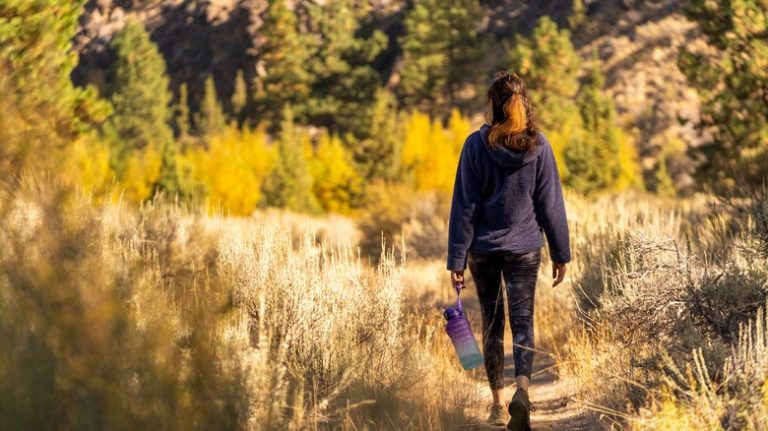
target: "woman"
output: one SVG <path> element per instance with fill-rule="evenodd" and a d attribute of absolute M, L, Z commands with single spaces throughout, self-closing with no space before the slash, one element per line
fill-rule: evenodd
<path fill-rule="evenodd" d="M 450 217 L 447 269 L 451 271 L 452 282 L 464 288 L 464 270 L 468 266 L 476 286 L 482 314 L 482 339 L 486 373 L 494 397 L 489 422 L 499 425 L 506 423 L 505 406 L 510 416 L 507 428 L 515 430 L 529 430 L 530 404 L 527 393 L 534 356 L 533 310 L 535 289 L 543 244 L 542 231 L 546 234 L 553 267 L 554 286 L 563 280 L 570 257 L 569 235 L 559 175 L 551 146 L 543 134 L 538 131 L 524 82 L 515 74 L 497 73 L 488 93 L 488 122 L 467 137 L 462 150 L 457 171 Z M 501 284 L 502 276 L 506 286 L 507 302 L 513 338 L 513 354 L 517 389 L 507 407 L 504 401 L 504 308 Z"/>

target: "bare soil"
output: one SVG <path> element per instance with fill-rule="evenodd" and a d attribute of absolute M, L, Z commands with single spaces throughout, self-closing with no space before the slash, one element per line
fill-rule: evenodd
<path fill-rule="evenodd" d="M 533 406 L 531 414 L 531 421 L 532 431 L 590 431 L 600 429 L 593 415 L 580 406 L 573 396 L 573 392 L 564 381 L 558 379 L 553 371 L 554 363 L 545 356 L 537 359 L 532 377 L 529 393 Z M 482 367 L 476 375 L 478 396 L 479 402 L 472 408 L 474 421 L 466 424 L 461 429 L 480 430 L 503 430 L 507 427 L 498 427 L 485 424 L 488 412 L 488 407 L 491 403 L 491 395 Z M 505 361 L 505 379 L 508 383 L 506 394 L 509 399 L 514 392 L 514 369 L 510 346 Z"/>

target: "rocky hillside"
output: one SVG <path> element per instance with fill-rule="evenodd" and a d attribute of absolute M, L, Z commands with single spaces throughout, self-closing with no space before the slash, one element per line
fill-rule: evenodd
<path fill-rule="evenodd" d="M 637 145 L 645 173 L 651 175 L 661 154 L 667 160 L 670 173 L 681 186 L 690 185 L 692 180 L 687 174 L 692 162 L 686 154 L 686 148 L 700 144 L 704 137 L 695 125 L 699 117 L 699 101 L 696 92 L 688 86 L 685 78 L 676 66 L 677 57 L 681 46 L 703 43 L 695 25 L 683 16 L 682 11 L 688 2 L 675 0 L 625 0 L 609 2 L 594 2 L 586 21 L 574 31 L 574 41 L 586 59 L 596 49 L 603 63 L 608 88 L 612 93 L 624 125 L 636 131 Z"/>
<path fill-rule="evenodd" d="M 700 143 L 705 137 L 694 127 L 699 115 L 699 102 L 696 92 L 688 86 L 685 78 L 675 65 L 680 46 L 703 43 L 695 25 L 686 19 L 682 11 L 689 2 L 676 0 L 596 0 L 585 2 L 585 20 L 572 30 L 572 38 L 584 59 L 590 59 L 595 49 L 602 61 L 608 89 L 613 96 L 624 126 L 634 131 L 637 146 L 646 177 L 652 177 L 661 156 L 666 158 L 670 175 L 684 188 L 693 184 L 688 173 L 693 162 L 687 154 L 687 149 Z M 515 32 L 530 33 L 539 15 L 548 14 L 563 27 L 569 26 L 572 4 L 572 0 L 548 0 L 532 2 L 501 0 L 484 2 L 490 7 L 488 30 L 499 40 L 511 37 Z M 653 178 L 646 178 L 646 183 L 653 183 Z"/>
<path fill-rule="evenodd" d="M 128 19 L 136 19 L 146 26 L 165 57 L 169 73 L 175 90 L 181 82 L 189 84 L 190 98 L 194 106 L 202 96 L 203 84 L 209 73 L 215 75 L 220 94 L 230 94 L 233 88 L 232 84 L 238 69 L 242 69 L 248 78 L 252 77 L 259 43 L 260 12 L 266 7 L 266 0 L 216 0 L 208 1 L 186 0 L 92 0 L 87 4 L 85 14 L 81 17 L 79 34 L 75 38 L 74 43 L 81 56 L 80 64 L 73 74 L 75 83 L 93 83 L 100 87 L 104 86 L 106 71 L 112 59 L 107 47 L 113 35 L 122 28 Z"/>
<path fill-rule="evenodd" d="M 685 154 L 686 147 L 698 145 L 703 136 L 693 127 L 699 111 L 697 97 L 675 65 L 678 48 L 685 44 L 700 43 L 695 26 L 686 20 L 681 13 L 686 1 L 668 0 L 586 0 L 584 20 L 573 29 L 573 41 L 586 60 L 595 49 L 603 61 L 609 91 L 613 94 L 624 125 L 634 131 L 646 176 L 651 177 L 662 152 L 673 178 L 682 183 L 691 182 L 687 175 L 691 162 Z M 175 91 L 182 82 L 188 83 L 193 109 L 201 98 L 204 79 L 210 74 L 214 74 L 220 96 L 232 94 L 235 74 L 241 69 L 247 79 L 254 77 L 259 66 L 260 28 L 267 0 L 90 0 L 81 19 L 79 35 L 73 41 L 82 59 L 72 78 L 78 83 L 105 84 L 105 72 L 111 61 L 107 46 L 113 34 L 131 17 L 144 23 L 165 57 Z M 573 0 L 542 0 L 536 1 L 486 0 L 481 2 L 487 10 L 487 20 L 480 25 L 497 41 L 489 50 L 487 67 L 498 68 L 505 66 L 498 63 L 501 41 L 510 39 L 515 33 L 529 34 L 540 15 L 549 15 L 562 26 L 569 26 Z M 375 63 L 385 82 L 396 82 L 399 50 L 396 37 L 402 33 L 404 12 L 409 2 L 405 0 L 369 0 L 378 25 L 390 36 L 389 47 Z M 297 0 L 294 4 L 300 17 L 303 5 L 312 0 Z"/>

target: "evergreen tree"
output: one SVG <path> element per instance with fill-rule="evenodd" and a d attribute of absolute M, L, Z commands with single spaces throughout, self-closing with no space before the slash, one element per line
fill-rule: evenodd
<path fill-rule="evenodd" d="M 658 195 L 673 197 L 676 195 L 676 188 L 674 187 L 674 183 L 667 169 L 667 161 L 666 157 L 663 153 L 657 160 L 657 168 L 654 175 L 655 179 L 655 190 Z"/>
<path fill-rule="evenodd" d="M 209 136 L 222 131 L 226 125 L 226 119 L 222 108 L 218 98 L 215 83 L 213 76 L 209 75 L 205 82 L 204 96 L 198 113 L 196 117 L 195 125 L 198 133 L 203 136 Z"/>
<path fill-rule="evenodd" d="M 476 28 L 482 17 L 482 9 L 476 0 L 460 0 L 449 2 L 438 0 L 417 0 L 405 19 L 405 34 L 400 40 L 403 51 L 403 68 L 401 72 L 400 91 L 407 104 L 414 105 L 433 114 L 442 113 L 454 102 L 455 94 L 461 84 L 469 78 L 478 75 L 472 71 L 483 54 L 486 41 L 476 33 Z"/>
<path fill-rule="evenodd" d="M 599 59 L 595 57 L 589 76 L 580 91 L 578 99 L 585 135 L 585 139 L 573 142 L 570 146 L 565 148 L 564 158 L 569 170 L 569 176 L 566 183 L 581 193 L 590 194 L 614 187 L 622 172 L 619 143 L 620 131 L 615 122 L 615 109 L 611 99 L 605 95 L 603 90 L 604 78 L 600 70 Z"/>
<path fill-rule="evenodd" d="M 270 174 L 264 182 L 263 191 L 264 204 L 268 206 L 291 209 L 295 211 L 312 212 L 318 212 L 320 207 L 313 193 L 313 181 L 306 158 L 304 150 L 306 139 L 298 133 L 295 127 L 292 109 L 287 104 L 283 110 L 283 115 L 278 143 L 278 159 Z"/>
<path fill-rule="evenodd" d="M 313 78 L 311 95 L 307 101 L 308 116 L 311 123 L 324 126 L 334 132 L 341 134 L 348 132 L 360 132 L 360 113 L 367 110 L 372 103 L 371 96 L 381 84 L 381 76 L 371 65 L 387 45 L 387 37 L 381 30 L 364 28 L 370 14 L 371 6 L 358 0 L 336 0 L 338 1 L 318 3 L 309 7 L 310 24 L 313 34 L 317 35 L 318 41 L 312 51 L 315 52 L 309 65 Z"/>
<path fill-rule="evenodd" d="M 177 198 L 182 201 L 187 201 L 191 199 L 193 194 L 188 178 L 189 172 L 183 172 L 178 162 L 178 151 L 174 142 L 170 141 L 161 146 L 161 163 L 159 172 L 159 176 L 153 187 L 153 195 L 162 193 L 171 198 Z"/>
<path fill-rule="evenodd" d="M 448 20 L 451 35 L 447 53 L 449 73 L 447 87 L 450 109 L 454 108 L 457 102 L 457 94 L 464 83 L 476 86 L 482 83 L 477 77 L 482 76 L 477 73 L 478 64 L 483 58 L 491 41 L 490 37 L 484 34 L 478 24 L 483 23 L 484 11 L 478 0 L 460 0 L 451 2 L 448 6 Z"/>
<path fill-rule="evenodd" d="M 261 58 L 256 70 L 261 72 L 256 83 L 255 100 L 259 120 L 275 123 L 280 119 L 282 106 L 289 103 L 296 112 L 297 117 L 302 120 L 305 118 L 305 103 L 310 94 L 312 81 L 312 76 L 306 68 L 313 54 L 309 35 L 298 32 L 296 15 L 288 6 L 285 0 L 270 0 L 265 13 L 262 30 L 265 40 L 261 48 Z"/>
<path fill-rule="evenodd" d="M 77 62 L 77 56 L 73 51 L 71 41 L 76 33 L 85 0 L 63 2 L 56 0 L 5 0 L 0 3 L 0 101 L 0 175 L 16 172 L 33 164 L 37 167 L 42 164 L 50 163 L 56 166 L 67 153 L 67 148 L 76 137 L 91 132 L 93 125 L 103 122 L 109 114 L 110 108 L 108 102 L 98 99 L 95 87 L 77 88 L 72 85 L 70 75 Z"/>
<path fill-rule="evenodd" d="M 110 78 L 107 93 L 114 107 L 114 113 L 110 120 L 120 140 L 119 144 L 123 147 L 118 150 L 120 156 L 132 149 L 140 149 L 154 143 L 162 145 L 172 140 L 172 131 L 169 125 L 171 118 L 169 80 L 166 74 L 166 66 L 163 58 L 142 25 L 132 20 L 126 23 L 125 27 L 114 36 L 111 45 L 115 58 L 110 71 Z"/>
<path fill-rule="evenodd" d="M 693 0 L 687 10 L 688 17 L 698 23 L 700 28 L 713 50 L 699 52 L 683 48 L 679 60 L 679 65 L 689 81 L 697 90 L 702 100 L 702 113 L 701 126 L 714 132 L 712 142 L 700 148 L 707 160 L 699 169 L 699 178 L 720 188 L 731 188 L 739 182 L 761 183 L 768 175 L 768 38 L 768 3 L 763 0 L 717 1 Z"/>
<path fill-rule="evenodd" d="M 586 18 L 586 8 L 583 0 L 573 0 L 572 3 L 571 14 L 568 19 L 569 26 L 572 30 L 578 28 L 585 22 Z"/>
<path fill-rule="evenodd" d="M 516 35 L 512 48 L 508 48 L 508 57 L 511 71 L 519 74 L 525 81 L 530 91 L 530 96 L 536 112 L 541 113 L 537 118 L 539 127 L 546 133 L 557 132 L 567 127 L 577 131 L 579 127 L 579 113 L 575 101 L 579 88 L 578 76 L 583 62 L 576 52 L 570 39 L 570 32 L 566 29 L 558 29 L 557 24 L 545 15 L 538 21 L 531 38 Z M 562 133 L 565 142 L 556 142 L 561 148 L 567 146 L 568 140 L 578 137 L 578 133 L 571 133 L 572 138 Z"/>
<path fill-rule="evenodd" d="M 110 72 L 109 97 L 114 107 L 114 113 L 110 119 L 110 125 L 116 134 L 117 139 L 113 164 L 119 177 L 125 177 L 126 161 L 134 151 L 158 152 L 161 156 L 160 172 L 153 187 L 154 192 L 163 191 L 167 193 L 187 195 L 179 175 L 175 161 L 176 148 L 170 123 L 172 115 L 169 81 L 164 60 L 142 25 L 134 21 L 129 21 L 121 31 L 116 34 L 110 45 L 116 56 Z"/>
<path fill-rule="evenodd" d="M 391 180 L 396 180 L 400 171 L 401 148 L 403 136 L 395 97 L 386 88 L 381 88 L 376 91 L 373 105 L 369 107 L 367 115 L 365 115 L 366 124 L 364 139 L 349 139 L 353 143 L 352 150 L 353 158 L 361 176 L 370 182 L 376 179 Z"/>
<path fill-rule="evenodd" d="M 242 124 L 244 120 L 246 112 L 245 111 L 247 103 L 247 95 L 248 93 L 247 84 L 243 74 L 242 70 L 238 70 L 235 80 L 235 85 L 231 100 L 232 111 L 231 116 L 236 121 L 238 125 Z"/>
<path fill-rule="evenodd" d="M 182 83 L 179 89 L 179 98 L 174 110 L 174 121 L 178 135 L 180 141 L 184 141 L 189 135 L 191 127 L 190 122 L 190 114 L 188 98 L 188 88 L 186 83 Z"/>

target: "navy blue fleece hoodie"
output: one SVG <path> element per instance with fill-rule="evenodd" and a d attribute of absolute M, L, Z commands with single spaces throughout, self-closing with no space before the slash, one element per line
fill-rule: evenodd
<path fill-rule="evenodd" d="M 480 129 L 470 134 L 463 145 L 456 176 L 449 225 L 447 269 L 457 271 L 465 270 L 468 250 L 483 252 L 509 251 L 517 253 L 525 253 L 543 246 L 542 230 L 546 235 L 549 246 L 550 256 L 554 262 L 566 263 L 570 261 L 569 233 L 559 174 L 550 143 L 542 133 L 538 133 L 538 144 L 533 153 L 511 150 L 506 148 L 492 149 L 487 145 L 486 135 L 490 126 L 484 123 Z"/>

